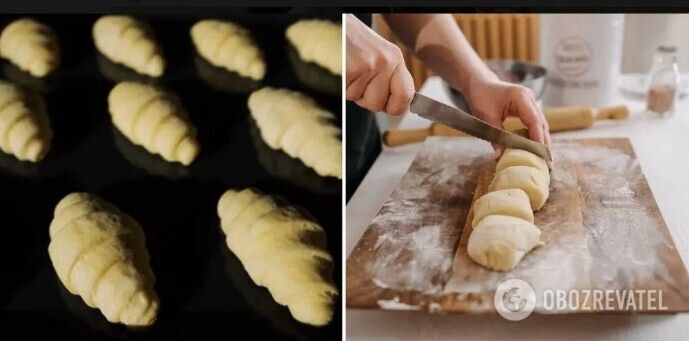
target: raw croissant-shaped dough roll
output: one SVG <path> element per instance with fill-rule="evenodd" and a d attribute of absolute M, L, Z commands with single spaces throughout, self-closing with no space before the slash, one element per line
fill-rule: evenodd
<path fill-rule="evenodd" d="M 165 62 L 162 51 L 150 29 L 143 23 L 129 16 L 119 15 L 108 15 L 102 17 L 97 20 L 93 27 L 93 36 L 96 47 L 101 53 L 113 61 L 124 65 L 140 73 L 154 77 L 158 77 L 163 74 L 165 66 Z"/>
<path fill-rule="evenodd" d="M 152 153 L 161 155 L 167 161 L 176 161 L 188 166 L 199 153 L 199 145 L 196 139 L 196 129 L 189 120 L 187 112 L 183 109 L 175 96 L 153 86 L 135 82 L 121 82 L 112 89 L 108 97 L 109 109 L 114 124 L 118 130 L 135 144 L 140 145 Z"/>
<path fill-rule="evenodd" d="M 540 243 L 541 230 L 532 223 L 522 219 L 510 216 L 500 215 L 488 215 L 482 219 L 474 228 L 469 237 L 467 248 L 467 252 L 472 259 L 483 266 L 491 269 L 503 271 L 510 270 L 529 252 Z"/>
<path fill-rule="evenodd" d="M 3 30 L 0 36 L 0 56 L 7 59 L 20 68 L 35 77 L 42 77 L 50 73 L 56 69 L 60 62 L 60 55 L 57 37 L 51 29 L 46 25 L 32 19 L 24 18 L 12 22 Z"/>
<path fill-rule="evenodd" d="M 339 138 L 340 129 L 331 123 L 335 115 L 319 107 L 313 99 L 301 93 L 284 89 L 278 89 L 267 87 L 254 92 L 249 96 L 248 106 L 266 144 L 275 149 L 281 149 L 292 157 L 301 159 L 306 165 L 312 168 L 321 176 L 327 176 L 342 177 L 342 165 L 341 160 L 342 144 Z"/>
<path fill-rule="evenodd" d="M 159 305 L 159 301 L 153 287 L 155 278 L 149 264 L 149 255 L 146 249 L 143 230 L 134 219 L 118 210 L 115 206 L 93 195 L 85 193 L 72 193 L 63 198 L 57 205 L 49 230 L 51 241 L 48 249 L 51 260 L 58 276 L 63 284 L 71 293 L 80 295 L 87 305 L 100 309 L 108 321 L 133 326 L 148 326 L 155 322 Z"/>
<path fill-rule="evenodd" d="M 277 202 L 274 198 L 260 194 L 250 189 L 239 191 L 229 190 L 223 194 L 218 203 L 218 212 L 229 249 L 237 256 L 254 282 L 267 288 L 277 303 L 287 306 L 294 318 L 301 322 L 317 326 L 327 325 L 332 318 L 334 302 L 337 291 L 332 279 L 332 258 L 326 250 L 326 236 L 321 227 L 315 222 L 307 218 L 296 209 Z"/>
<path fill-rule="evenodd" d="M 266 66 L 263 54 L 254 40 L 250 32 L 246 29 L 231 22 L 215 20 L 202 20 L 195 24 L 191 29 L 191 37 L 199 54 L 213 65 L 235 72 L 242 76 L 257 80 L 263 79 L 266 71 Z"/>
<path fill-rule="evenodd" d="M 289 26 L 286 32 L 286 36 L 296 49 L 303 60 L 316 63 L 334 74 L 338 75 L 342 75 L 342 41 L 341 37 L 342 31 L 341 25 L 325 20 L 310 19 L 306 20 L 301 20 Z"/>
<path fill-rule="evenodd" d="M 45 109 L 45 105 L 40 95 L 28 92 L 11 83 L 0 81 L 0 148 L 3 152 L 14 155 L 20 160 L 36 162 L 42 159 L 49 150 L 53 133 Z"/>

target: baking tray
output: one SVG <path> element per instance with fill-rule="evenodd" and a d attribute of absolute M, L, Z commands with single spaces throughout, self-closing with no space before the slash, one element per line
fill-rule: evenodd
<path fill-rule="evenodd" d="M 341 298 L 336 307 L 332 324 L 322 328 L 309 327 L 294 320 L 286 308 L 275 303 L 266 289 L 254 285 L 238 260 L 226 247 L 216 211 L 217 200 L 226 189 L 252 187 L 285 197 L 290 203 L 302 206 L 312 213 L 327 233 L 329 250 L 334 258 L 336 283 L 341 283 L 341 180 L 321 178 L 299 161 L 266 146 L 259 136 L 247 108 L 248 91 L 266 85 L 301 90 L 341 118 L 340 80 L 312 64 L 300 63 L 284 37 L 285 27 L 303 16 L 252 14 L 221 17 L 241 24 L 251 30 L 266 55 L 268 70 L 265 78 L 260 84 L 240 79 L 197 58 L 188 30 L 199 19 L 213 17 L 196 14 L 168 13 L 138 16 L 151 25 L 163 47 L 168 64 L 165 75 L 158 83 L 178 95 L 198 129 L 202 152 L 190 167 L 169 163 L 132 144 L 113 127 L 107 109 L 107 95 L 117 80 L 131 79 L 137 75 L 109 62 L 97 53 L 91 38 L 91 28 L 98 15 L 48 15 L 35 17 L 51 26 L 60 37 L 63 61 L 59 72 L 45 80 L 32 79 L 4 60 L 0 65 L 2 77 L 43 92 L 55 134 L 54 145 L 44 161 L 36 165 L 20 162 L 8 155 L 0 155 L 0 273 L 0 337 L 19 333 L 23 336 L 75 336 L 88 339 L 134 339 L 196 337 L 203 335 L 262 337 L 286 339 L 339 339 L 341 334 Z M 98 194 L 135 218 L 144 228 L 161 305 L 157 324 L 144 332 L 133 332 L 120 325 L 108 323 L 98 310 L 88 308 L 79 297 L 68 293 L 57 278 L 47 252 L 49 242 L 48 229 L 54 207 L 62 197 L 73 191 L 86 191 Z M 20 16 L 1 16 L 1 27 Z M 307 80 L 304 75 L 326 75 Z M 330 20 L 339 21 L 341 16 L 335 14 Z"/>

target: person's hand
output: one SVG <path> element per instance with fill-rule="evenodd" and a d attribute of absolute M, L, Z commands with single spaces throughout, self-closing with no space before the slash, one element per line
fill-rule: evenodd
<path fill-rule="evenodd" d="M 408 108 L 415 92 L 414 82 L 411 75 L 407 69 L 400 49 L 377 34 L 352 15 L 348 13 L 346 39 L 347 46 L 346 73 L 346 98 L 354 102 L 358 105 L 373 112 L 384 111 L 389 114 L 399 115 L 405 112 Z"/>
<path fill-rule="evenodd" d="M 529 89 L 523 86 L 498 80 L 497 77 L 487 77 L 482 79 L 472 80 L 469 84 L 469 89 L 467 98 L 473 115 L 495 126 L 503 128 L 503 120 L 509 116 L 518 117 L 527 128 L 531 139 L 550 146 L 550 137 L 548 124 L 543 114 L 536 104 L 533 92 Z M 501 155 L 504 149 L 495 145 L 497 156 Z"/>

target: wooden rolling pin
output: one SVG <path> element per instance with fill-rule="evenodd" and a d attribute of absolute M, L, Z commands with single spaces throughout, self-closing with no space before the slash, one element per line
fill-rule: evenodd
<path fill-rule="evenodd" d="M 597 120 L 602 120 L 606 119 L 615 120 L 619 120 L 627 118 L 629 114 L 628 108 L 624 105 L 609 107 L 597 110 L 588 106 L 572 106 L 566 107 L 548 108 L 543 111 L 550 127 L 550 131 L 553 132 L 588 128 Z M 424 141 L 428 136 L 468 136 L 468 135 L 444 125 L 433 122 L 428 128 L 403 130 L 389 130 L 383 134 L 383 143 L 388 146 L 397 146 Z M 505 129 L 512 132 L 526 128 L 517 117 L 509 117 L 503 122 Z"/>

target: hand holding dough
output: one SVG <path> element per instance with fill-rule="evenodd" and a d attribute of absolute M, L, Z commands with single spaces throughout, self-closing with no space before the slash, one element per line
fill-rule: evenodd
<path fill-rule="evenodd" d="M 51 29 L 46 25 L 35 20 L 27 18 L 23 18 L 14 21 L 5 27 L 0 36 L 0 56 L 7 59 L 17 66 L 22 70 L 29 72 L 33 77 L 43 77 L 55 70 L 58 66 L 60 62 L 60 55 L 57 37 Z"/>
<path fill-rule="evenodd" d="M 547 199 L 549 194 L 549 189 L 550 177 L 548 173 L 545 173 L 536 168 L 527 166 L 511 166 L 497 172 L 489 187 L 489 191 L 493 191 L 514 188 L 522 189 L 529 197 L 532 210 L 537 211 L 543 206 Z"/>
<path fill-rule="evenodd" d="M 223 194 L 218 203 L 218 215 L 220 216 L 222 229 L 226 235 L 229 249 L 237 256 L 252 279 L 257 285 L 266 287 L 277 303 L 287 306 L 294 318 L 301 322 L 317 326 L 327 325 L 333 317 L 334 302 L 337 290 L 333 283 L 332 274 L 333 261 L 326 249 L 326 236 L 321 227 L 296 209 L 249 189 L 241 191 L 229 190 Z"/>
<path fill-rule="evenodd" d="M 485 267 L 496 270 L 504 271 L 511 270 L 523 258 L 525 254 L 531 251 L 535 246 L 539 245 L 539 240 L 541 233 L 540 229 L 530 222 L 516 217 L 501 215 L 488 215 L 482 219 L 473 229 L 469 237 L 468 246 L 467 250 L 470 257 L 475 261 Z"/>
<path fill-rule="evenodd" d="M 163 74 L 165 66 L 165 61 L 163 57 L 162 52 L 151 31 L 145 24 L 129 16 L 121 15 L 109 15 L 101 17 L 97 20 L 93 27 L 93 36 L 96 47 L 102 54 L 114 62 L 122 64 L 140 73 L 154 77 L 158 77 Z"/>
<path fill-rule="evenodd" d="M 196 23 L 191 29 L 191 37 L 196 48 L 199 54 L 213 65 L 235 72 L 242 76 L 257 80 L 263 79 L 266 71 L 266 66 L 262 52 L 247 29 L 233 23 L 225 21 L 213 20 L 203 20 Z"/>
<path fill-rule="evenodd" d="M 327 176 L 342 177 L 342 166 L 341 162 L 342 144 L 339 138 L 340 130 L 330 122 L 334 118 L 333 114 L 319 107 L 314 100 L 301 93 L 284 89 L 278 89 L 267 87 L 254 92 L 249 97 L 248 106 L 265 142 L 273 149 L 283 149 L 289 156 L 301 159 L 306 165 L 312 168 L 321 176 Z"/>
<path fill-rule="evenodd" d="M 328 70 L 334 74 L 338 75 L 342 75 L 342 41 L 341 37 L 342 31 L 341 25 L 326 20 L 311 19 L 307 20 L 301 20 L 289 26 L 286 32 L 286 36 L 296 49 L 302 59 L 308 62 L 313 62 Z"/>
<path fill-rule="evenodd" d="M 19 160 L 36 162 L 43 159 L 50 147 L 53 133 L 48 118 L 43 100 L 40 96 L 23 90 L 18 86 L 8 82 L 0 81 L 0 151 L 16 156 Z"/>
<path fill-rule="evenodd" d="M 153 86 L 135 82 L 121 82 L 112 89 L 108 97 L 109 109 L 114 124 L 122 134 L 135 144 L 140 145 L 152 153 L 161 155 L 167 161 L 176 161 L 188 166 L 199 153 L 199 145 L 196 139 L 196 129 L 189 120 L 187 112 L 183 109 L 174 95 L 165 92 Z"/>
<path fill-rule="evenodd" d="M 505 215 L 523 219 L 533 223 L 534 217 L 532 212 L 528 195 L 521 189 L 512 188 L 512 189 L 499 190 L 487 193 L 480 197 L 473 205 L 473 215 L 472 226 L 476 226 L 483 218 L 489 215 Z"/>
<path fill-rule="evenodd" d="M 100 309 L 108 321 L 133 326 L 148 326 L 155 322 L 159 305 L 159 301 L 153 287 L 155 278 L 149 264 L 149 255 L 146 249 L 143 230 L 133 218 L 125 214 L 109 203 L 93 195 L 85 193 L 73 193 L 60 200 L 55 209 L 55 214 L 49 229 L 51 241 L 48 249 L 51 260 L 57 274 L 64 286 L 73 294 L 80 295 L 87 305 Z"/>

